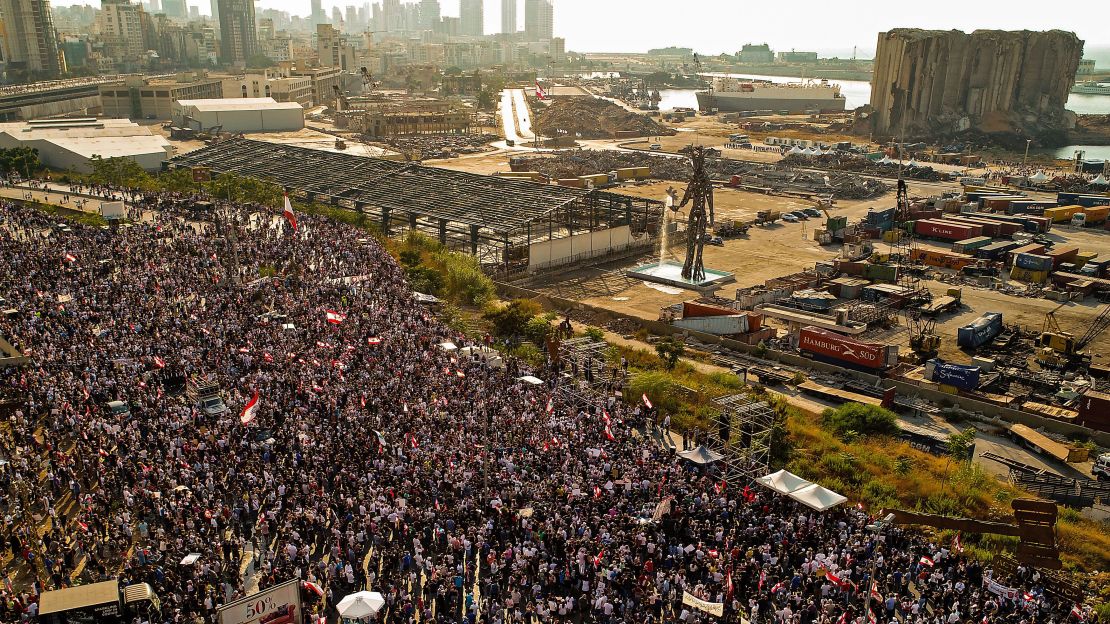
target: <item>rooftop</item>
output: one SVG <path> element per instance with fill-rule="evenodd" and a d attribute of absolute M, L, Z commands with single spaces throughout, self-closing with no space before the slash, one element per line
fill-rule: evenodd
<path fill-rule="evenodd" d="M 293 102 L 277 102 L 272 98 L 264 97 L 262 98 L 229 98 L 211 99 L 179 100 L 178 104 L 184 107 L 192 107 L 199 111 L 210 112 L 245 110 L 283 110 L 292 109 L 303 110 L 300 104 Z"/>

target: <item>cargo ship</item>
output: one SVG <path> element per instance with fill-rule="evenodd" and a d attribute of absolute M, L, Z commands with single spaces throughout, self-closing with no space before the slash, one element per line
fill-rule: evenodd
<path fill-rule="evenodd" d="M 778 83 L 723 77 L 713 79 L 712 89 L 696 93 L 700 110 L 707 113 L 724 112 L 764 111 L 771 113 L 841 112 L 845 110 L 847 100 L 840 92 L 840 86 L 824 80 L 799 83 Z"/>
<path fill-rule="evenodd" d="M 1073 86 L 1070 93 L 1094 95 L 1110 95 L 1110 84 L 1104 84 L 1094 81 L 1088 81 L 1086 82 L 1078 83 Z"/>

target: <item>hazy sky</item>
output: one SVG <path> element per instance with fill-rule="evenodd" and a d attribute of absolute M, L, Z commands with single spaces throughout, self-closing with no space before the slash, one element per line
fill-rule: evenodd
<path fill-rule="evenodd" d="M 801 0 L 749 2 L 744 0 L 554 0 L 555 34 L 566 38 L 568 51 L 638 51 L 671 45 L 694 48 L 705 53 L 736 52 L 743 43 L 769 43 L 775 50 L 797 49 L 850 56 L 853 46 L 858 46 L 861 57 L 871 55 L 878 32 L 894 27 L 973 30 L 978 28 L 1047 30 L 1055 28 L 1073 31 L 1091 47 L 1110 45 L 1110 3 L 1103 0 L 1081 2 L 1012 0 L 925 0 Z M 256 0 L 261 8 L 278 8 L 300 16 L 309 13 L 309 0 Z M 492 33 L 500 30 L 500 0 L 485 0 L 486 31 Z M 458 15 L 458 0 L 440 0 L 444 15 Z M 324 5 L 362 4 L 365 0 L 324 0 Z M 199 5 L 202 13 L 209 13 L 209 0 L 186 0 L 191 5 Z M 98 4 L 97 0 L 55 0 L 56 4 Z M 518 18 L 523 26 L 523 0 L 519 0 Z"/>

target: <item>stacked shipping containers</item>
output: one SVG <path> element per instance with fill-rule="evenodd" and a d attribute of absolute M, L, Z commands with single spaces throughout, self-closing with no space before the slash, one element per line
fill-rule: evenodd
<path fill-rule="evenodd" d="M 915 231 L 919 236 L 954 241 L 958 241 L 983 235 L 983 228 L 979 225 L 959 223 L 943 220 L 920 220 L 915 223 Z"/>
<path fill-rule="evenodd" d="M 952 252 L 962 254 L 968 254 L 979 248 L 989 245 L 992 241 L 991 237 L 981 236 L 955 242 L 952 246 Z"/>
<path fill-rule="evenodd" d="M 799 349 L 815 359 L 853 368 L 862 368 L 872 370 L 883 369 L 898 363 L 898 347 L 894 345 L 886 345 L 857 342 L 839 334 L 814 327 L 804 327 L 799 333 Z"/>

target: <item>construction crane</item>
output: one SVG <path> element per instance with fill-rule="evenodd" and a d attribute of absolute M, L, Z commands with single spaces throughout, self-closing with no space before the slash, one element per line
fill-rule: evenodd
<path fill-rule="evenodd" d="M 941 339 L 936 330 L 936 318 L 925 319 L 920 311 L 907 308 L 905 314 L 910 333 L 910 346 L 921 362 L 937 356 L 940 347 Z"/>
<path fill-rule="evenodd" d="M 1046 314 L 1037 343 L 1040 348 L 1036 356 L 1036 362 L 1051 367 L 1062 367 L 1090 358 L 1082 352 L 1110 326 L 1110 305 L 1109 303 L 1089 325 L 1085 333 L 1077 339 L 1073 333 L 1061 331 L 1055 315 L 1068 302 L 1064 302 Z"/>

